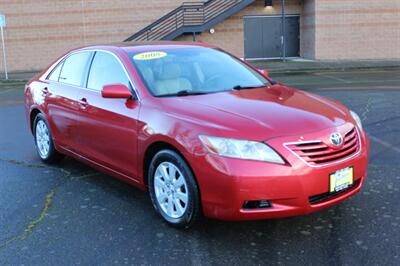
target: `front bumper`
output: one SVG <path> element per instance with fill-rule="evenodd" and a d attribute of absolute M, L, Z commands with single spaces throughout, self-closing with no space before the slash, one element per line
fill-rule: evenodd
<path fill-rule="evenodd" d="M 227 220 L 248 220 L 278 218 L 308 214 L 336 204 L 359 192 L 366 178 L 369 153 L 369 142 L 366 136 L 362 133 L 360 137 L 361 141 L 361 149 L 358 154 L 342 162 L 322 167 L 311 167 L 288 151 L 281 145 L 271 145 L 288 160 L 288 165 L 281 165 L 262 162 L 227 158 L 223 158 L 215 155 L 209 154 L 196 158 L 197 163 L 192 166 L 197 177 L 201 193 L 203 212 L 206 217 Z M 350 166 L 354 167 L 354 185 L 343 192 L 333 195 L 327 194 L 329 190 L 329 175 L 336 171 Z M 248 201 L 267 200 L 272 203 L 272 207 L 260 209 L 243 209 L 244 202 Z"/>

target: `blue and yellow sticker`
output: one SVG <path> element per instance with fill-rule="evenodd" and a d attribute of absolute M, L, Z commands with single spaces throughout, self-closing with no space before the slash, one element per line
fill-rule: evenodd
<path fill-rule="evenodd" d="M 134 60 L 150 60 L 162 58 L 167 56 L 167 53 L 159 51 L 153 51 L 151 52 L 146 52 L 138 54 L 134 56 L 133 57 Z"/>

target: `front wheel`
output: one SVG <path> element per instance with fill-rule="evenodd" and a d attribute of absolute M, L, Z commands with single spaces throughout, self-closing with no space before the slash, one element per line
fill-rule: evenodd
<path fill-rule="evenodd" d="M 183 158 L 175 152 L 170 150 L 162 150 L 156 154 L 150 163 L 148 180 L 150 194 L 153 205 L 156 210 L 171 226 L 187 228 L 194 224 L 200 217 L 201 212 L 200 203 L 200 197 L 197 184 L 193 174 L 190 168 Z"/>

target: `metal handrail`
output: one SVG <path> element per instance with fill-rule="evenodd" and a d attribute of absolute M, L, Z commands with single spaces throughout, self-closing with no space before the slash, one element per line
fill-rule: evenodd
<path fill-rule="evenodd" d="M 182 5 L 168 13 L 162 17 L 141 30 L 127 39 L 125 41 L 142 40 L 158 40 L 186 26 L 199 26 L 208 22 L 221 14 L 230 8 L 241 2 L 240 0 L 232 0 L 228 1 L 224 0 L 210 0 L 203 2 L 183 2 Z"/>

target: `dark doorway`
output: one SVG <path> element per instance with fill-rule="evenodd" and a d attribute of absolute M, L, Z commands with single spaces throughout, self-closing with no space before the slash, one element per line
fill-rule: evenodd
<path fill-rule="evenodd" d="M 282 16 L 250 16 L 244 18 L 244 37 L 245 59 L 282 58 Z M 286 57 L 299 57 L 300 53 L 300 15 L 289 15 L 285 17 L 286 37 Z"/>

